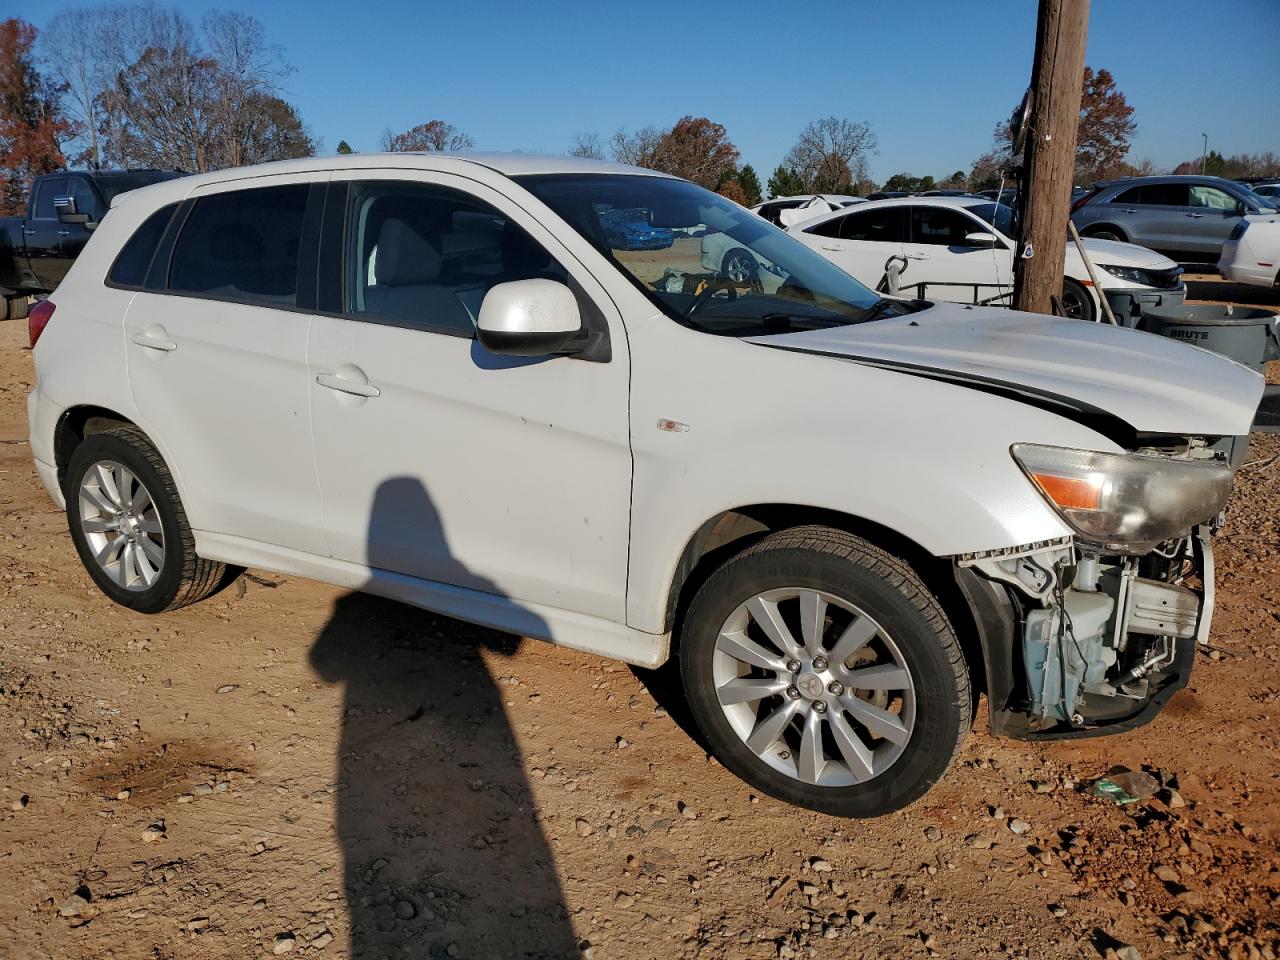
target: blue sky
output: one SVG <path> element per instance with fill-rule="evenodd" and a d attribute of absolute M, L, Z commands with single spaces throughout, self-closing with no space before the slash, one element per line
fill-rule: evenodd
<path fill-rule="evenodd" d="M 1035 0 L 929 0 L 700 3 L 541 2 L 288 0 L 214 3 L 180 0 L 175 4 L 196 19 L 210 7 L 234 8 L 257 15 L 296 69 L 284 92 L 330 153 L 343 138 L 359 151 L 375 150 L 383 128 L 401 129 L 442 117 L 473 136 L 479 148 L 562 153 L 577 132 L 594 130 L 606 138 L 621 126 L 668 125 L 687 113 L 723 122 L 746 160 L 766 177 L 809 120 L 830 115 L 870 121 L 881 143 L 870 170 L 878 181 L 898 171 L 939 176 L 964 167 L 990 146 L 992 127 L 1015 105 L 1029 81 L 1036 16 Z M 1139 123 L 1130 159 L 1149 157 L 1161 168 L 1200 155 L 1202 131 L 1222 153 L 1280 151 L 1280 2 L 1276 0 L 1162 0 L 1093 0 L 1087 63 L 1112 70 Z M 87 5 L 64 0 L 0 1 L 0 14 L 23 16 L 40 26 L 60 10 Z"/>

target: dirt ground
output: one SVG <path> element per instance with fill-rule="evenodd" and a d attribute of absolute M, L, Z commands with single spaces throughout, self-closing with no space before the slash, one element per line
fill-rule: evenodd
<path fill-rule="evenodd" d="M 150 619 L 113 606 L 93 588 L 30 464 L 24 401 L 32 376 L 24 322 L 0 328 L 0 958 L 195 958 L 256 956 L 707 958 L 822 957 L 1275 957 L 1280 937 L 1280 435 L 1257 435 L 1218 543 L 1219 603 L 1212 650 L 1200 653 L 1191 683 L 1150 727 L 1113 738 L 1043 746 L 996 740 L 978 726 L 946 780 L 908 811 L 873 821 L 839 821 L 753 796 L 685 734 L 668 675 L 645 676 L 615 663 L 483 630 L 326 586 L 255 570 L 207 603 Z M 1155 773 L 1168 788 L 1149 801 L 1124 807 L 1089 797 L 1083 786 L 1118 764 Z M 1275 294 L 1200 279 L 1192 293 L 1278 307 Z"/>

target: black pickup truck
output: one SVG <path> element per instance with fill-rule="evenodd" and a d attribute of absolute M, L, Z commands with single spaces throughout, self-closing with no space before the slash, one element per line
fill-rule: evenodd
<path fill-rule="evenodd" d="M 117 195 L 126 191 L 181 176 L 179 172 L 154 170 L 101 171 L 68 171 L 44 175 L 34 179 L 26 217 L 0 217 L 0 320 L 19 317 L 24 313 L 28 297 L 51 292 L 62 279 Z"/>

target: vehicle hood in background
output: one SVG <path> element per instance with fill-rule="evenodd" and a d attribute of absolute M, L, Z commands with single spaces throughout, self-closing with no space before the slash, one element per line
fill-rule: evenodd
<path fill-rule="evenodd" d="M 1173 270 L 1177 265 L 1173 260 L 1152 250 L 1135 244 L 1091 238 L 1083 238 L 1083 245 L 1095 265 L 1105 264 L 1154 270 Z M 1083 271 L 1083 262 L 1072 240 L 1067 240 L 1067 256 L 1068 264 L 1077 263 Z"/>
<path fill-rule="evenodd" d="M 1117 418 L 1138 432 L 1183 435 L 1235 436 L 1249 433 L 1263 389 L 1263 378 L 1240 364 L 1204 350 L 1147 333 L 1096 323 L 999 309 L 939 304 L 909 315 L 824 330 L 805 331 L 750 338 L 750 342 L 769 347 L 823 355 L 995 392 L 1023 394 L 1028 402 L 1070 409 Z"/>

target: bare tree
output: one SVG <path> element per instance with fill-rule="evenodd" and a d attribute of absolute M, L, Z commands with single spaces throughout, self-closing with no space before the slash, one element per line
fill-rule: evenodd
<path fill-rule="evenodd" d="M 418 125 L 402 133 L 393 135 L 389 128 L 384 131 L 381 141 L 381 149 L 390 152 L 419 152 L 462 151 L 474 148 L 475 142 L 472 138 L 445 121 L 436 119 Z"/>
<path fill-rule="evenodd" d="M 292 70 L 283 61 L 283 50 L 277 45 L 268 43 L 261 23 L 253 17 L 237 12 L 212 12 L 203 19 L 203 32 L 209 57 L 216 63 L 215 81 L 221 115 L 216 122 L 222 137 L 216 147 L 220 154 L 213 163 L 220 167 L 237 166 L 260 160 L 246 156 L 250 129 L 254 130 L 255 142 L 260 148 L 262 132 L 274 126 L 287 114 L 293 117 L 288 126 L 300 126 L 293 111 L 276 96 L 280 84 Z"/>
<path fill-rule="evenodd" d="M 618 162 L 653 169 L 656 150 L 659 142 L 666 132 L 652 126 L 647 126 L 630 135 L 620 128 L 610 139 L 610 146 L 614 160 Z"/>
<path fill-rule="evenodd" d="M 594 132 L 586 132 L 575 135 L 573 142 L 568 152 L 569 156 L 587 159 L 601 160 L 605 159 L 604 144 L 599 134 Z"/>
<path fill-rule="evenodd" d="M 867 179 L 867 167 L 869 155 L 877 151 L 878 140 L 868 123 L 851 121 L 833 116 L 811 122 L 801 133 L 797 141 L 783 162 L 804 180 L 806 190 L 819 193 L 849 193 L 854 183 Z"/>

